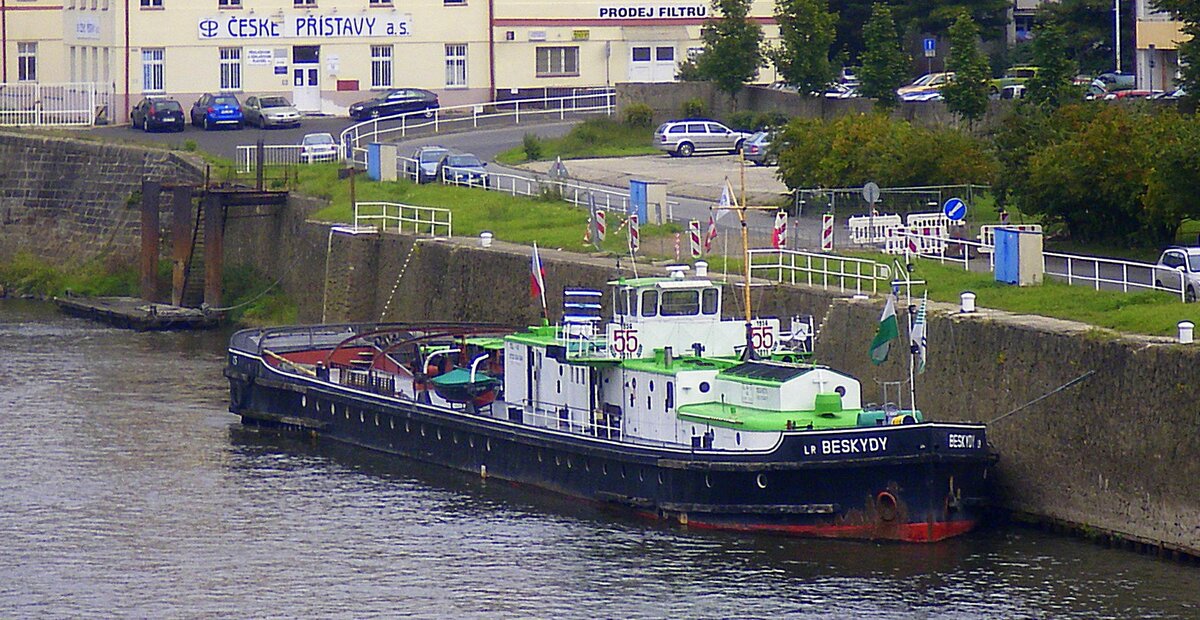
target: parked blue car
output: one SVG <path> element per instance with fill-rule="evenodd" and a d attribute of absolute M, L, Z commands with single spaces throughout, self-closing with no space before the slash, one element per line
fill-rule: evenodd
<path fill-rule="evenodd" d="M 223 126 L 231 126 L 235 129 L 241 129 L 244 121 L 243 111 L 238 100 L 234 95 L 206 93 L 201 96 L 193 105 L 190 111 L 190 117 L 193 125 L 207 130 Z"/>
<path fill-rule="evenodd" d="M 488 188 L 489 186 L 486 164 L 472 153 L 446 155 L 440 162 L 437 169 L 437 176 L 443 183 Z"/>

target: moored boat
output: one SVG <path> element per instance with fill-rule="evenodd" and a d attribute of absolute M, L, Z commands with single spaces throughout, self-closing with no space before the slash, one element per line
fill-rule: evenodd
<path fill-rule="evenodd" d="M 246 424 L 300 429 L 341 442 L 557 492 L 696 527 L 834 537 L 930 542 L 964 533 L 976 526 L 986 494 L 991 456 L 983 424 L 930 422 L 919 410 L 864 406 L 860 382 L 846 374 L 808 361 L 813 337 L 812 322 L 794 321 L 786 333 L 777 318 L 722 320 L 722 288 L 705 277 L 688 278 L 679 270 L 671 275 L 611 281 L 612 317 L 601 318 L 601 291 L 566 291 L 562 320 L 515 331 L 482 324 L 353 324 L 243 330 L 232 336 L 226 372 L 231 384 L 231 409 Z"/>

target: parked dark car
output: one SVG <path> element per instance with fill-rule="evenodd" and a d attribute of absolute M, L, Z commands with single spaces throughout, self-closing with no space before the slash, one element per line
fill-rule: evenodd
<path fill-rule="evenodd" d="M 131 110 L 130 116 L 132 127 L 141 129 L 146 132 L 163 129 L 181 133 L 185 128 L 184 111 L 181 105 L 174 99 L 157 97 L 158 98 L 145 98 L 138 102 Z"/>
<path fill-rule="evenodd" d="M 236 129 L 240 129 L 244 121 L 242 109 L 236 96 L 229 94 L 204 93 L 192 106 L 190 114 L 192 124 L 207 130 L 221 126 L 231 126 Z"/>
<path fill-rule="evenodd" d="M 436 109 L 440 107 L 438 96 L 434 93 L 425 89 L 405 88 L 392 90 L 375 98 L 353 104 L 349 109 L 349 115 L 352 119 L 359 120 L 423 111 L 426 117 L 431 117 Z"/>
<path fill-rule="evenodd" d="M 301 115 L 293 105 L 283 96 L 252 96 L 246 99 L 242 107 L 245 123 L 262 128 L 285 127 L 298 127 L 301 122 Z"/>
<path fill-rule="evenodd" d="M 467 153 L 446 155 L 438 164 L 437 177 L 445 183 L 488 188 L 488 174 L 486 170 L 486 164 L 473 154 Z"/>
<path fill-rule="evenodd" d="M 438 167 L 442 159 L 451 153 L 447 148 L 435 145 L 425 145 L 416 149 L 412 156 L 413 164 L 416 168 L 414 172 L 416 182 L 425 183 L 436 180 L 439 173 Z"/>

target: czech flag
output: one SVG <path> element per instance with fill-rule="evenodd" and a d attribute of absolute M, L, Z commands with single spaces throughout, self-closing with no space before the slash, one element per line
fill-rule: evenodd
<path fill-rule="evenodd" d="M 535 242 L 533 246 L 532 262 L 531 267 L 531 282 L 530 286 L 531 296 L 536 299 L 540 299 L 543 309 L 546 308 L 544 279 L 545 277 L 545 271 L 540 260 L 537 247 Z"/>

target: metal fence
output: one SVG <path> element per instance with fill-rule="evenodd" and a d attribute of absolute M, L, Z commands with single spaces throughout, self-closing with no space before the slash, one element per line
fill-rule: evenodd
<path fill-rule="evenodd" d="M 968 204 L 973 204 L 975 195 L 989 190 L 989 186 L 967 184 L 961 185 L 916 186 L 906 187 L 885 187 L 879 189 L 879 200 L 873 205 L 877 212 L 887 212 L 904 215 L 915 212 L 937 210 L 949 199 L 955 197 L 961 198 Z M 862 186 L 852 188 L 800 189 L 793 190 L 793 213 L 798 216 L 807 213 L 834 213 L 840 219 L 854 215 L 870 215 L 872 205 L 865 200 Z"/>
<path fill-rule="evenodd" d="M 113 92 L 109 86 L 88 82 L 68 83 L 8 82 L 0 84 L 0 126 L 88 126 L 108 122 L 111 117 L 111 106 L 113 102 Z"/>
<path fill-rule="evenodd" d="M 418 130 L 438 133 L 447 129 L 476 128 L 497 120 L 519 124 L 524 120 L 557 116 L 560 120 L 576 115 L 612 114 L 615 110 L 615 90 L 607 88 L 597 89 L 580 89 L 569 95 L 524 99 L 517 99 L 439 108 L 427 117 L 427 110 L 368 120 L 348 127 L 340 135 L 345 157 L 361 167 L 366 165 L 367 144 L 401 139 Z"/>
<path fill-rule="evenodd" d="M 903 275 L 887 265 L 872 260 L 844 257 L 821 253 L 781 249 L 754 249 L 749 251 L 751 277 L 760 277 L 781 283 L 801 284 L 857 294 L 878 293 L 880 284 L 889 289 L 894 275 Z M 922 284 L 912 280 L 909 284 Z"/>
<path fill-rule="evenodd" d="M 426 234 L 438 237 L 452 237 L 452 211 L 447 209 L 409 205 L 387 202 L 356 202 L 354 206 L 354 217 L 355 227 L 373 226 L 384 232 L 389 232 L 416 234 Z"/>
<path fill-rule="evenodd" d="M 266 167 L 293 166 L 301 164 L 316 163 L 320 161 L 335 161 L 341 158 L 340 154 L 332 158 L 326 157 L 319 158 L 306 156 L 304 149 L 301 145 L 237 145 L 236 165 L 240 173 L 250 173 L 257 169 L 259 148 L 262 147 L 262 165 Z"/>

